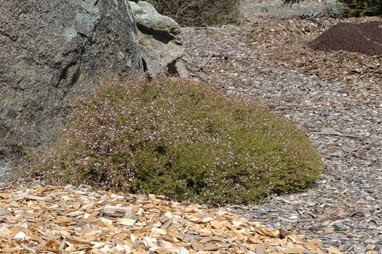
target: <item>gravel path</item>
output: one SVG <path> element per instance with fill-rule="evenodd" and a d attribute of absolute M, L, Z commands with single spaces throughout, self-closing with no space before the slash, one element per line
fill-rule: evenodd
<path fill-rule="evenodd" d="M 260 98 L 276 113 L 284 114 L 288 118 L 292 118 L 300 128 L 305 129 L 314 145 L 321 151 L 326 168 L 316 188 L 302 193 L 270 197 L 268 202 L 259 205 L 231 206 L 232 211 L 244 215 L 257 221 L 262 221 L 272 227 L 298 231 L 312 238 L 320 239 L 325 247 L 332 245 L 338 247 L 345 253 L 382 253 L 382 202 L 380 198 L 382 191 L 382 85 L 371 78 L 367 80 L 360 78 L 350 86 L 348 82 L 331 82 L 319 79 L 316 75 L 308 75 L 280 66 L 274 67 L 274 56 L 268 57 L 273 52 L 250 44 L 248 34 L 257 32 L 252 25 L 242 27 L 226 26 L 219 28 L 183 28 L 184 45 L 187 53 L 183 60 L 192 70 L 204 66 L 195 78 L 205 80 L 211 85 L 216 85 L 227 90 L 228 94 L 239 96 L 250 100 Z"/>

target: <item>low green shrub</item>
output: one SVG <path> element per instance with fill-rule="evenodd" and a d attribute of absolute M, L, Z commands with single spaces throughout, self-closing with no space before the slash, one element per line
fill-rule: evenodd
<path fill-rule="evenodd" d="M 74 111 L 68 119 L 62 140 L 48 151 L 29 151 L 22 166 L 25 173 L 31 177 L 42 176 L 48 183 L 59 184 L 67 183 L 76 184 L 87 184 L 108 190 L 125 191 L 133 193 L 148 193 L 161 194 L 177 200 L 187 200 L 195 202 L 228 203 L 245 203 L 258 200 L 272 193 L 295 192 L 311 186 L 317 180 L 322 165 L 317 152 L 311 145 L 306 135 L 283 117 L 271 114 L 268 110 L 254 103 L 249 103 L 226 98 L 221 93 L 206 86 L 176 79 L 165 79 L 151 82 L 129 79 L 121 83 L 116 80 L 110 80 L 97 88 L 86 97 L 78 100 Z"/>
<path fill-rule="evenodd" d="M 382 1 L 380 0 L 338 0 L 342 3 L 350 10 L 349 12 L 349 16 L 359 17 L 364 16 L 381 16 L 382 14 Z"/>
<path fill-rule="evenodd" d="M 289 5 L 292 6 L 294 4 L 300 4 L 298 3 L 305 1 L 303 0 L 283 0 L 283 4 L 285 5 Z"/>
<path fill-rule="evenodd" d="M 348 8 L 343 5 L 343 4 L 337 2 L 335 3 L 329 3 L 324 6 L 324 9 L 322 13 L 322 17 L 337 18 L 344 18 L 348 17 L 350 13 Z"/>
<path fill-rule="evenodd" d="M 314 11 L 306 12 L 303 13 L 299 16 L 303 19 L 312 18 L 322 18 L 326 17 L 331 18 L 345 18 L 349 16 L 349 9 L 345 7 L 341 4 L 337 2 L 335 3 L 329 3 L 323 6 L 323 9 L 320 11 L 312 10 Z"/>
<path fill-rule="evenodd" d="M 240 0 L 146 0 L 155 7 L 158 12 L 164 15 L 172 17 L 175 21 L 184 26 L 201 26 L 220 25 L 240 22 Z"/>
<path fill-rule="evenodd" d="M 351 16 L 355 17 L 370 16 L 382 16 L 382 0 L 338 0 L 338 3 L 336 0 L 336 4 L 327 4 L 327 6 L 332 5 L 330 6 L 336 7 L 333 12 L 331 8 L 329 9 L 330 13 L 335 13 L 333 14 L 338 15 L 338 11 L 341 11 L 341 18 L 343 16 L 351 17 Z M 283 3 L 291 5 L 305 1 L 303 0 L 283 0 Z M 345 15 L 342 15 L 342 11 Z M 342 6 L 339 5 L 341 2 Z"/>

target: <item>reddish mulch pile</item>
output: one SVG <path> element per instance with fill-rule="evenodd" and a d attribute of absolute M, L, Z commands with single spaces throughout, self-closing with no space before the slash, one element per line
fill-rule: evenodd
<path fill-rule="evenodd" d="M 382 55 L 382 22 L 376 21 L 361 23 L 357 24 L 353 23 L 338 23 L 323 33 L 308 45 L 314 50 L 333 51 L 343 50 L 350 52 L 357 52 L 368 55 Z"/>

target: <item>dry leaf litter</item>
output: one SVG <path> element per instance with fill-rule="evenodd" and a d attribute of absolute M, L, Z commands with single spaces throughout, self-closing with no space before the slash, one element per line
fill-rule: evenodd
<path fill-rule="evenodd" d="M 380 198 L 382 177 L 382 111 L 381 56 L 371 56 L 341 51 L 329 52 L 315 51 L 305 45 L 340 20 L 334 19 L 313 19 L 303 20 L 295 18 L 280 19 L 277 15 L 258 15 L 248 11 L 247 16 L 249 21 L 248 25 L 198 28 L 183 28 L 183 39 L 187 54 L 183 59 L 195 78 L 227 90 L 227 94 L 249 100 L 260 98 L 276 113 L 280 113 L 293 120 L 302 128 L 306 130 L 311 140 L 322 152 L 326 169 L 316 188 L 302 193 L 270 197 L 266 203 L 243 206 L 233 205 L 221 208 L 174 202 L 162 197 L 127 195 L 92 190 L 87 186 L 54 187 L 42 185 L 12 186 L 5 184 L 0 194 L 0 253 L 224 253 L 382 253 L 382 202 Z M 366 22 L 376 18 L 348 19 L 342 22 Z"/>

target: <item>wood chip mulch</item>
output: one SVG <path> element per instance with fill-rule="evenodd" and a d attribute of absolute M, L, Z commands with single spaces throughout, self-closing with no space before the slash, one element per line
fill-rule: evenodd
<path fill-rule="evenodd" d="M 132 195 L 120 194 L 102 191 L 93 191 L 90 186 L 83 185 L 77 188 L 70 185 L 63 187 L 56 187 L 45 185 L 35 185 L 28 188 L 24 187 L 9 187 L 0 192 L 0 253 L 143 253 L 181 254 L 194 253 L 332 253 L 340 253 L 338 249 L 331 247 L 324 251 L 319 240 L 305 238 L 293 233 L 265 227 L 259 222 L 250 221 L 239 215 L 235 215 L 222 208 L 214 208 L 201 205 L 181 203 L 168 200 L 163 197 L 151 195 Z"/>
<path fill-rule="evenodd" d="M 274 19 L 261 19 L 255 20 L 248 26 L 252 29 L 245 35 L 248 41 L 249 47 L 255 50 L 260 50 L 267 55 L 270 64 L 276 68 L 282 67 L 296 70 L 305 75 L 313 75 L 323 80 L 331 82 L 345 82 L 349 85 L 354 85 L 359 82 L 365 80 L 371 80 L 378 84 L 382 84 L 381 47 L 382 34 L 381 19 L 373 17 L 359 19 L 351 18 L 343 20 L 339 19 L 315 18 L 303 20 L 296 18 L 282 20 Z"/>
<path fill-rule="evenodd" d="M 269 197 L 267 203 L 238 206 L 226 206 L 229 211 L 237 213 L 255 221 L 260 221 L 272 228 L 283 228 L 300 233 L 321 241 L 324 247 L 336 246 L 343 253 L 360 254 L 378 254 L 382 253 L 382 57 L 377 52 L 370 55 L 342 50 L 329 51 L 312 49 L 309 43 L 319 38 L 323 38 L 326 31 L 340 23 L 348 23 L 352 26 L 365 23 L 381 22 L 381 18 L 371 17 L 343 19 L 323 18 L 302 19 L 294 17 L 281 17 L 278 13 L 285 11 L 278 8 L 270 8 L 268 13 L 251 13 L 251 5 L 279 5 L 281 1 L 269 0 L 248 0 L 248 24 L 237 26 L 227 25 L 220 27 L 188 27 L 181 29 L 187 54 L 183 59 L 186 65 L 197 72 L 191 75 L 197 80 L 205 80 L 208 84 L 225 90 L 229 96 L 237 96 L 247 100 L 259 100 L 268 106 L 273 113 L 280 114 L 295 122 L 298 127 L 305 130 L 311 141 L 321 153 L 326 168 L 315 188 L 300 193 Z M 352 42 L 365 40 L 364 33 L 372 38 L 367 30 L 355 34 L 360 38 L 353 38 Z M 338 37 L 349 38 L 347 34 L 337 34 Z M 372 31 L 380 28 L 373 26 Z M 356 48 L 363 45 L 352 45 Z M 303 1 L 308 5 L 310 1 Z"/>
<path fill-rule="evenodd" d="M 44 185 L 23 185 L 9 186 L 0 190 L 0 253 L 239 253 L 362 253 L 373 254 L 382 253 L 382 158 L 382 56 L 361 54 L 356 52 L 313 50 L 308 44 L 330 28 L 341 22 L 358 24 L 380 20 L 373 18 L 339 20 L 323 18 L 302 20 L 297 18 L 279 19 L 277 14 L 268 19 L 263 12 L 260 18 L 247 12 L 253 18 L 249 24 L 240 27 L 234 26 L 195 28 L 182 28 L 182 34 L 187 54 L 183 59 L 189 68 L 194 70 L 193 77 L 226 90 L 228 95 L 239 96 L 249 100 L 260 99 L 269 106 L 272 111 L 294 120 L 299 127 L 305 129 L 312 142 L 321 151 L 327 170 L 323 172 L 316 188 L 301 193 L 270 197 L 267 203 L 219 208 L 175 202 L 156 196 L 139 196 L 95 191 L 86 186 L 55 187 Z M 267 1 L 248 0 L 248 4 Z"/>

